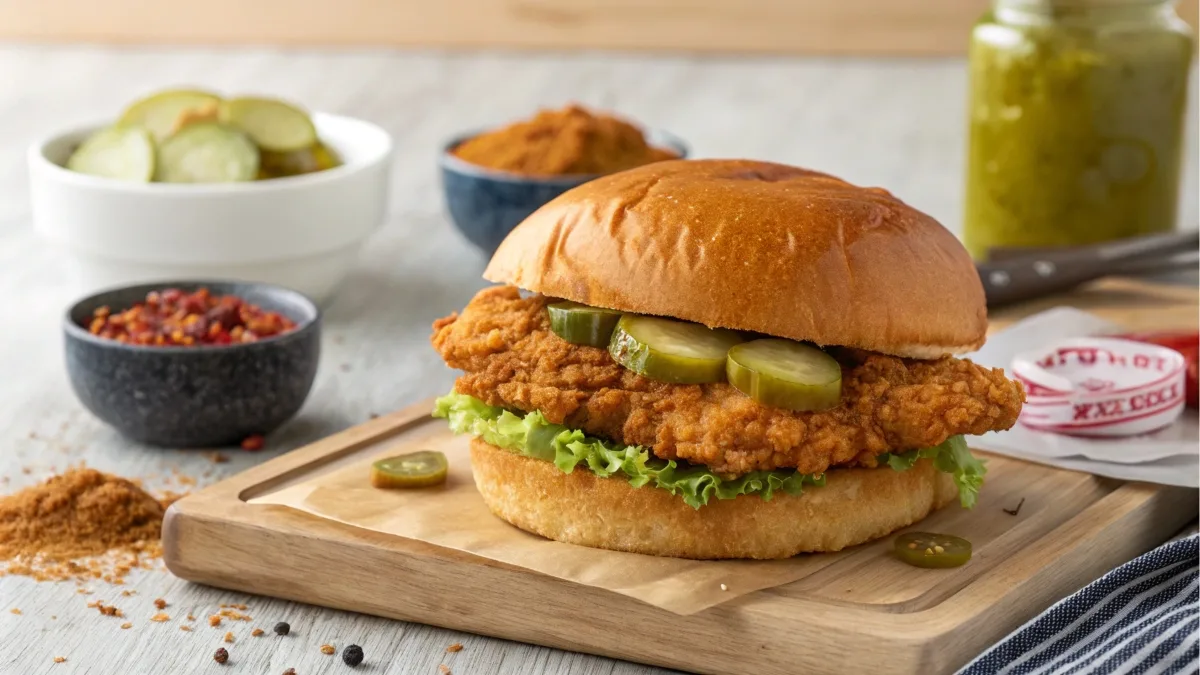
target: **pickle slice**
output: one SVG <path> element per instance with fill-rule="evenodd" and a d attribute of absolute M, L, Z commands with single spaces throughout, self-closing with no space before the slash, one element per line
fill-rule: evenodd
<path fill-rule="evenodd" d="M 378 460 L 371 465 L 371 483 L 375 488 L 396 489 L 421 488 L 442 484 L 446 481 L 448 469 L 448 460 L 442 452 L 426 450 Z"/>
<path fill-rule="evenodd" d="M 269 178 L 285 177 L 317 172 L 338 166 L 339 162 L 335 154 L 326 146 L 319 142 L 312 147 L 288 152 L 282 152 L 262 151 L 261 156 L 262 176 Z"/>
<path fill-rule="evenodd" d="M 256 178 L 259 167 L 259 151 L 249 137 L 234 128 L 216 122 L 202 122 L 189 125 L 163 142 L 159 150 L 157 179 L 163 182 L 178 183 L 212 183 L 250 181 Z"/>
<path fill-rule="evenodd" d="M 327 170 L 341 165 L 341 161 L 338 155 L 334 150 L 323 143 L 318 142 L 311 151 L 316 163 L 316 170 Z"/>
<path fill-rule="evenodd" d="M 200 107 L 188 108 L 181 111 L 172 126 L 171 131 L 172 135 L 178 132 L 189 125 L 204 122 L 211 122 L 218 121 L 219 117 L 219 106 L 216 102 L 211 102 Z"/>
<path fill-rule="evenodd" d="M 814 346 L 788 340 L 771 338 L 755 340 L 737 345 L 728 351 L 727 378 L 733 386 L 760 403 L 795 411 L 813 411 L 836 407 L 840 402 L 841 366 L 835 359 Z"/>
<path fill-rule="evenodd" d="M 127 107 L 119 119 L 119 123 L 126 125 L 135 125 L 146 129 L 156 140 L 161 141 L 170 135 L 183 112 L 192 109 L 202 109 L 220 105 L 220 97 L 210 92 L 198 90 L 167 90 L 148 96 L 136 101 Z"/>
<path fill-rule="evenodd" d="M 147 131 L 139 127 L 118 125 L 97 131 L 87 138 L 68 159 L 67 168 L 76 172 L 128 181 L 147 182 L 152 180 L 155 172 L 156 154 L 153 140 Z"/>
<path fill-rule="evenodd" d="M 228 100 L 222 106 L 221 119 L 247 133 L 262 150 L 274 152 L 289 152 L 312 147 L 318 142 L 317 132 L 309 116 L 302 110 L 280 100 L 263 98 L 244 97 Z"/>
<path fill-rule="evenodd" d="M 561 302 L 552 304 L 547 307 L 550 319 L 551 329 L 558 336 L 571 343 L 596 347 L 606 347 L 609 343 L 613 332 L 622 314 L 615 310 L 592 307 L 573 302 Z"/>
<path fill-rule="evenodd" d="M 736 332 L 722 329 L 711 329 L 698 324 L 663 318 L 631 315 L 621 316 L 612 335 L 608 349 L 614 360 L 632 371 L 658 381 L 689 384 L 725 381 L 726 355 L 730 348 L 743 340 Z"/>
<path fill-rule="evenodd" d="M 898 536 L 894 543 L 894 551 L 900 560 L 910 565 L 925 568 L 949 568 L 961 566 L 970 560 L 972 553 L 972 544 L 965 539 L 951 535 L 917 532 L 911 532 Z"/>

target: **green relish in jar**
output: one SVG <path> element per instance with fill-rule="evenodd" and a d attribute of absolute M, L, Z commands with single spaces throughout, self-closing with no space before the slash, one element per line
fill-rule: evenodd
<path fill-rule="evenodd" d="M 1165 0 L 994 0 L 993 8 L 973 29 L 970 48 L 970 113 L 964 231 L 965 244 L 975 257 L 983 258 L 991 247 L 1075 245 L 1167 231 L 1175 227 L 1183 145 L 1184 119 L 1193 47 L 1192 29 L 1175 14 L 1173 3 Z"/>

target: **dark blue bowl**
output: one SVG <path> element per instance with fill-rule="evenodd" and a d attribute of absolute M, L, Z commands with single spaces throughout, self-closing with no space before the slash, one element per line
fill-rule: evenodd
<path fill-rule="evenodd" d="M 533 177 L 481 167 L 462 160 L 452 153 L 458 145 L 482 132 L 475 132 L 454 138 L 444 147 L 440 160 L 442 183 L 447 209 L 456 228 L 478 248 L 490 256 L 513 228 L 540 207 L 568 190 L 598 177 L 594 175 L 578 175 L 543 177 Z M 652 145 L 672 150 L 682 158 L 687 158 L 688 149 L 683 141 L 665 132 L 649 131 L 646 138 Z"/>
<path fill-rule="evenodd" d="M 295 291 L 260 283 L 190 281 L 143 284 L 104 291 L 78 301 L 67 312 L 63 322 L 67 371 L 73 390 L 88 410 L 129 438 L 152 445 L 171 447 L 217 447 L 235 445 L 250 435 L 270 433 L 298 412 L 311 390 L 320 356 L 320 311 L 312 301 Z M 235 295 L 266 310 L 279 312 L 297 323 L 296 330 L 256 342 L 218 346 L 160 347 L 129 345 L 90 334 L 86 328 L 96 308 L 107 306 L 118 312 L 144 300 L 148 292 L 170 288 L 192 291 L 205 286 L 214 294 Z"/>

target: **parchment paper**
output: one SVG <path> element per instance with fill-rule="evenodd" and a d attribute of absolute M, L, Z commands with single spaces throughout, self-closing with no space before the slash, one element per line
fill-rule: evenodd
<path fill-rule="evenodd" d="M 561 579 L 616 592 L 677 614 L 688 615 L 761 589 L 782 585 L 811 574 L 835 561 L 840 554 L 812 555 L 777 561 L 696 561 L 593 549 L 548 540 L 522 531 L 491 515 L 475 488 L 470 468 L 467 437 L 452 437 L 447 429 L 444 435 L 383 447 L 369 459 L 255 499 L 249 503 L 282 505 L 352 526 L 426 542 L 524 568 Z M 451 468 L 445 486 L 420 490 L 384 490 L 371 487 L 369 477 L 370 461 L 420 449 L 438 449 L 446 454 Z"/>

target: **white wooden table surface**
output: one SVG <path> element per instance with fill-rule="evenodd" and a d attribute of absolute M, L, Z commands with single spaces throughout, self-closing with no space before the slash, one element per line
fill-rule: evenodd
<path fill-rule="evenodd" d="M 209 481 L 395 408 L 447 390 L 453 378 L 427 344 L 430 321 L 460 307 L 479 286 L 484 259 L 462 240 L 443 217 L 434 159 L 442 140 L 459 131 L 518 118 L 540 105 L 557 105 L 569 100 L 614 108 L 646 124 L 669 129 L 691 142 L 695 156 L 739 156 L 777 160 L 824 169 L 855 182 L 883 185 L 957 231 L 962 191 L 965 71 L 959 60 L 852 60 L 665 57 L 601 54 L 488 54 L 130 49 L 0 46 L 0 297 L 6 300 L 0 347 L 0 493 L 10 492 L 77 461 L 128 477 L 155 477 L 176 470 Z M 390 220 L 368 245 L 357 270 L 327 314 L 323 359 L 313 394 L 299 417 L 270 439 L 268 450 L 254 455 L 231 450 L 229 463 L 214 464 L 201 453 L 152 449 L 127 442 L 89 416 L 72 396 L 65 378 L 57 323 L 72 294 L 60 281 L 63 265 L 29 229 L 24 150 L 34 138 L 72 125 L 110 118 L 131 98 L 155 88 L 188 83 L 230 92 L 283 95 L 316 109 L 365 117 L 394 133 L 397 148 Z M 96 583 L 85 597 L 71 584 L 39 584 L 22 577 L 0 577 L 0 673 L 216 673 L 210 654 L 222 645 L 232 653 L 227 672 L 277 674 L 293 666 L 299 675 L 353 672 L 317 650 L 322 643 L 362 645 L 368 659 L 358 672 L 436 674 L 442 662 L 458 674 L 661 673 L 643 666 L 190 585 L 161 570 L 131 574 L 132 597 L 120 597 L 121 588 Z M 1191 228 L 1197 221 L 1196 105 L 1193 91 L 1181 222 Z M 246 602 L 254 622 L 232 626 L 237 642 L 221 644 L 226 628 L 210 628 L 201 621 L 222 602 Z M 119 606 L 133 624 L 131 630 L 85 606 L 95 598 Z M 170 602 L 168 623 L 150 623 L 157 596 Z M 293 638 L 275 639 L 269 628 L 281 619 L 292 623 Z M 188 611 L 201 618 L 193 633 L 178 629 Z M 249 638 L 253 625 L 269 630 L 267 637 Z M 466 645 L 458 654 L 443 654 L 454 641 Z M 657 640 L 651 626 L 633 629 Z"/>

